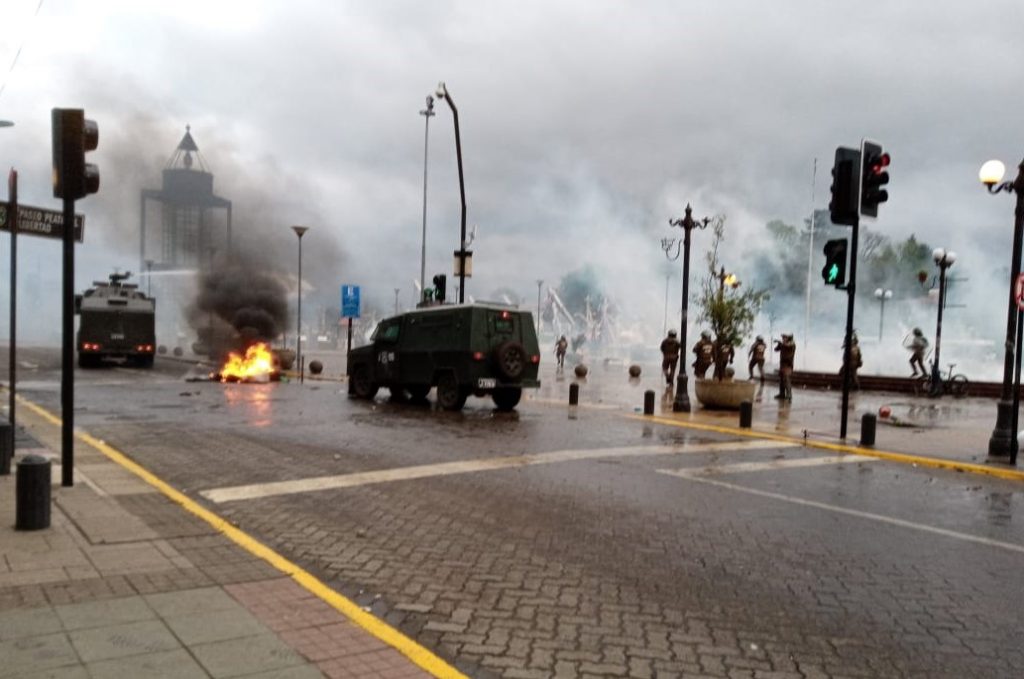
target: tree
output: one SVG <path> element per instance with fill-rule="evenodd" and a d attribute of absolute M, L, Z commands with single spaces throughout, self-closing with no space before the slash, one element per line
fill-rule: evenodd
<path fill-rule="evenodd" d="M 701 281 L 701 291 L 697 302 L 699 310 L 698 320 L 709 324 L 718 344 L 727 343 L 735 349 L 741 347 L 751 333 L 756 315 L 762 306 L 770 297 L 767 289 L 758 289 L 752 286 L 745 288 L 722 284 L 721 276 L 723 269 L 718 257 L 719 247 L 724 239 L 725 216 L 717 216 L 713 223 L 713 238 L 712 245 L 706 256 L 708 271 L 707 276 Z"/>

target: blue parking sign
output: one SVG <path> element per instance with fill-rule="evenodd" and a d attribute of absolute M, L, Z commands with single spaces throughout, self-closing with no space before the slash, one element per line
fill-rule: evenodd
<path fill-rule="evenodd" d="M 342 318 L 360 318 L 360 287 L 351 285 L 341 285 L 341 302 Z"/>

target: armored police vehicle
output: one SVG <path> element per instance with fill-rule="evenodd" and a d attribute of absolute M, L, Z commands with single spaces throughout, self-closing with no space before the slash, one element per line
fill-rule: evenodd
<path fill-rule="evenodd" d="M 519 403 L 523 388 L 539 388 L 538 374 L 540 355 L 531 312 L 488 303 L 465 305 L 440 305 L 415 310 L 380 321 L 371 338 L 371 344 L 351 350 L 348 359 L 349 393 L 357 398 L 372 399 L 380 387 L 385 386 L 394 394 L 423 400 L 436 385 L 438 403 L 444 410 L 461 410 L 469 395 L 490 396 L 499 410 L 511 410 Z"/>
<path fill-rule="evenodd" d="M 81 368 L 97 367 L 106 358 L 124 359 L 128 363 L 144 368 L 152 368 L 154 360 L 155 344 L 155 300 L 138 290 L 138 285 L 123 282 L 131 276 L 131 272 L 110 274 L 109 282 L 95 281 L 92 288 L 75 298 L 75 312 L 80 315 L 80 323 L 77 337 L 78 363 Z"/>

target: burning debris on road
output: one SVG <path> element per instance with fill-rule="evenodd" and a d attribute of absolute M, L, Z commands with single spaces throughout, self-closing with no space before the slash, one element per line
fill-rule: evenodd
<path fill-rule="evenodd" d="M 246 348 L 244 355 L 234 352 L 229 352 L 227 359 L 219 371 L 211 374 L 211 380 L 217 380 L 223 382 L 239 382 L 264 383 L 280 380 L 280 368 L 271 349 L 264 342 L 257 342 Z"/>

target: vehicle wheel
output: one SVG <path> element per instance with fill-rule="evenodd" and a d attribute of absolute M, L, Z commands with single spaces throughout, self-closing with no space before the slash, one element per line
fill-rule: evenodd
<path fill-rule="evenodd" d="M 430 390 L 430 385 L 414 385 L 407 387 L 407 391 L 412 401 L 422 401 L 426 399 Z"/>
<path fill-rule="evenodd" d="M 950 393 L 957 398 L 961 398 L 966 396 L 968 391 L 968 379 L 963 375 L 955 375 L 950 382 Z"/>
<path fill-rule="evenodd" d="M 501 388 L 493 390 L 492 397 L 498 411 L 510 411 L 514 409 L 521 399 L 522 392 L 522 388 Z"/>
<path fill-rule="evenodd" d="M 83 369 L 89 369 L 98 367 L 100 363 L 99 356 L 84 354 L 80 353 L 78 357 L 78 366 Z"/>
<path fill-rule="evenodd" d="M 378 385 L 374 384 L 370 376 L 369 368 L 365 365 L 360 365 L 355 368 L 351 378 L 352 393 L 358 398 L 368 400 L 373 399 L 378 390 Z"/>
<path fill-rule="evenodd" d="M 140 356 L 135 358 L 135 362 L 136 366 L 141 368 L 148 369 L 152 369 L 154 365 L 154 356 Z"/>
<path fill-rule="evenodd" d="M 525 349 L 520 343 L 513 341 L 507 341 L 498 346 L 495 351 L 495 356 L 498 372 L 504 377 L 511 380 L 518 379 L 524 371 L 526 363 L 526 354 Z"/>
<path fill-rule="evenodd" d="M 458 411 L 462 409 L 468 397 L 468 391 L 459 386 L 454 374 L 449 372 L 442 375 L 438 381 L 437 388 L 437 399 L 438 403 L 444 410 L 453 411 Z"/>

